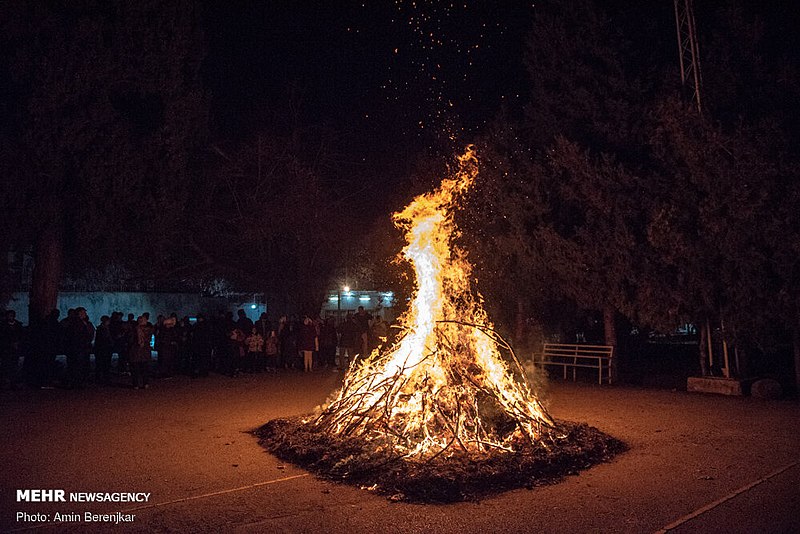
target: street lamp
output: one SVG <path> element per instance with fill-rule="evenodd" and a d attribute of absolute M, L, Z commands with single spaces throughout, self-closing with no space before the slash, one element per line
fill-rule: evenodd
<path fill-rule="evenodd" d="M 347 296 L 350 292 L 350 288 L 349 285 L 343 285 L 337 289 L 337 317 L 340 322 L 342 318 L 341 313 L 342 309 L 341 302 L 343 295 Z"/>

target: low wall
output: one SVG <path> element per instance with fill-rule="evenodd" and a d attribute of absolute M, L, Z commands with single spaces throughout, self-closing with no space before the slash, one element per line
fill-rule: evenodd
<path fill-rule="evenodd" d="M 153 321 L 159 314 L 168 315 L 175 311 L 180 318 L 186 315 L 194 317 L 197 313 L 214 314 L 220 309 L 235 312 L 242 308 L 254 322 L 266 308 L 263 303 L 233 301 L 229 299 L 207 297 L 191 293 L 112 292 L 60 292 L 57 305 L 61 315 L 61 319 L 65 317 L 68 309 L 82 306 L 86 309 L 91 321 L 98 324 L 101 315 L 109 315 L 114 311 L 119 311 L 126 315 L 131 312 L 137 317 L 145 312 L 149 312 Z M 28 325 L 28 293 L 14 293 L 6 308 L 16 311 L 18 321 Z"/>

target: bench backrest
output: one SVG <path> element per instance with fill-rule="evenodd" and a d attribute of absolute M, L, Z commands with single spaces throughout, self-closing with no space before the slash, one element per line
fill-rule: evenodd
<path fill-rule="evenodd" d="M 571 357 L 579 356 L 613 358 L 614 347 L 607 345 L 568 344 L 544 343 L 542 352 L 543 356 L 556 357 L 556 356 Z"/>

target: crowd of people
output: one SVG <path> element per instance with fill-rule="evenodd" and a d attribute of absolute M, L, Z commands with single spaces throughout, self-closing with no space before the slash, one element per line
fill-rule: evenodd
<path fill-rule="evenodd" d="M 354 359 L 385 343 L 389 335 L 388 324 L 379 316 L 373 317 L 361 307 L 338 322 L 335 317 L 283 316 L 273 323 L 265 312 L 254 322 L 241 309 L 235 318 L 232 312 L 220 312 L 210 317 L 200 314 L 179 318 L 177 314 L 159 315 L 152 322 L 149 312 L 137 316 L 116 311 L 102 316 L 95 326 L 84 307 L 68 310 L 67 316 L 61 320 L 59 310 L 54 310 L 39 324 L 23 327 L 13 310 L 5 310 L 0 328 L 0 388 L 11 388 L 22 382 L 41 388 L 79 388 L 92 384 L 102 385 L 126 383 L 136 389 L 148 389 L 152 377 L 167 379 L 180 374 L 201 378 L 213 372 L 234 377 L 242 373 L 258 373 L 292 369 L 308 372 L 321 368 L 347 369 Z"/>

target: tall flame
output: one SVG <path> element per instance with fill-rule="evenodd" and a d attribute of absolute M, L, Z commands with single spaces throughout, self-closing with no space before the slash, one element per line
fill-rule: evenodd
<path fill-rule="evenodd" d="M 408 310 L 399 320 L 402 336 L 392 348 L 384 352 L 377 348 L 370 356 L 351 367 L 336 398 L 325 407 L 314 423 L 333 433 L 386 440 L 401 454 L 411 457 L 426 457 L 439 454 L 452 447 L 467 451 L 478 451 L 493 448 L 512 450 L 519 440 L 537 441 L 554 423 L 529 388 L 519 364 L 509 346 L 496 334 L 481 304 L 482 298 L 473 296 L 470 282 L 472 269 L 464 252 L 451 243 L 457 231 L 452 218 L 453 207 L 470 186 L 478 173 L 478 162 L 473 148 L 469 147 L 460 158 L 457 171 L 432 192 L 418 196 L 404 209 L 393 216 L 394 223 L 405 232 L 407 244 L 401 253 L 414 267 L 418 288 Z"/>

